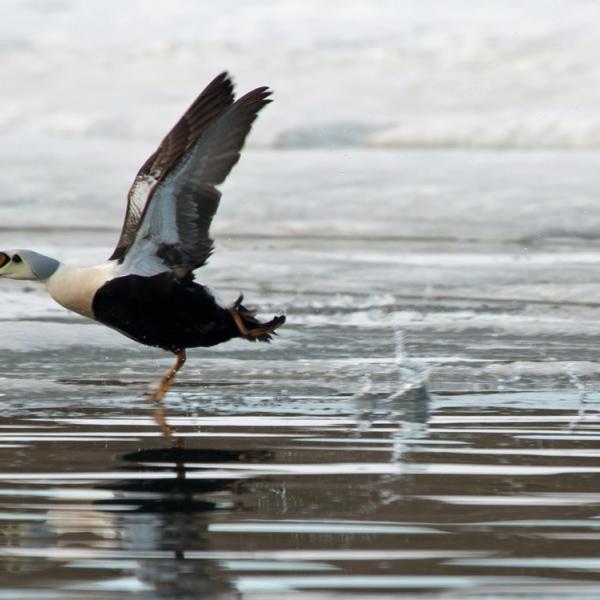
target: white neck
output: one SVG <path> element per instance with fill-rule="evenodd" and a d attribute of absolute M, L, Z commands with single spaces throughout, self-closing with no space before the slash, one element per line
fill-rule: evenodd
<path fill-rule="evenodd" d="M 103 284 L 115 276 L 114 270 L 116 265 L 113 261 L 92 267 L 73 267 L 61 264 L 54 274 L 44 282 L 51 297 L 65 308 L 87 317 L 94 318 L 92 305 L 95 293 Z"/>

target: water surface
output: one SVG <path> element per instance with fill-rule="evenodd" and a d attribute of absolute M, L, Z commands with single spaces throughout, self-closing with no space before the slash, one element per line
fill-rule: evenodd
<path fill-rule="evenodd" d="M 113 332 L 62 311 L 30 284 L 2 281 L 2 358 L 0 441 L 0 598 L 209 598 L 368 598 L 595 597 L 599 588 L 600 420 L 596 354 L 598 304 L 594 280 L 597 249 L 583 238 L 538 239 L 532 248 L 510 240 L 421 237 L 319 235 L 303 232 L 281 236 L 237 233 L 218 239 L 219 250 L 204 275 L 225 299 L 243 290 L 266 316 L 285 308 L 289 321 L 274 344 L 258 346 L 238 341 L 209 351 L 195 350 L 164 405 L 177 439 L 165 440 L 144 395 L 172 361 L 168 354 L 136 345 Z M 55 246 L 82 259 L 103 256 L 115 235 L 110 231 L 85 231 L 85 247 L 76 228 L 67 234 L 14 228 L 6 235 L 26 238 L 31 247 Z"/>

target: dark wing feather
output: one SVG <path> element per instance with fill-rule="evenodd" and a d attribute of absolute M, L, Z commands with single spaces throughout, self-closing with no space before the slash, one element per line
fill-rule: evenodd
<path fill-rule="evenodd" d="M 139 170 L 129 191 L 126 213 L 120 237 L 115 250 L 109 260 L 122 260 L 133 242 L 146 205 L 156 185 L 162 181 L 172 169 L 193 146 L 207 126 L 228 108 L 234 102 L 233 85 L 228 74 L 224 72 L 217 76 L 200 94 L 163 140 L 155 152 L 150 156 Z"/>
<path fill-rule="evenodd" d="M 210 225 L 216 212 L 221 194 L 215 186 L 223 182 L 235 164 L 239 161 L 241 149 L 259 110 L 269 103 L 270 91 L 264 87 L 252 91 L 239 99 L 205 131 L 188 157 L 165 179 L 165 186 L 171 185 L 176 199 L 176 218 L 179 240 L 180 261 L 166 261 L 176 272 L 184 274 L 204 265 L 213 250 L 213 242 L 209 234 Z"/>
<path fill-rule="evenodd" d="M 240 152 L 258 112 L 269 102 L 270 92 L 265 86 L 254 90 L 240 98 L 216 117 L 209 125 L 205 127 L 192 145 L 184 151 L 175 165 L 171 164 L 165 173 L 150 190 L 133 243 L 125 254 L 122 272 L 144 274 L 165 267 L 172 269 L 180 277 L 187 277 L 190 272 L 204 264 L 212 252 L 213 242 L 209 235 L 210 224 L 218 207 L 220 193 L 215 186 L 223 182 L 240 157 Z"/>
<path fill-rule="evenodd" d="M 178 275 L 184 277 L 193 269 L 204 264 L 213 251 L 213 241 L 208 234 L 211 222 L 218 208 L 221 194 L 213 185 L 183 185 L 178 192 L 175 210 L 176 214 L 176 224 L 179 242 L 175 243 L 162 243 L 157 247 L 156 255 Z"/>

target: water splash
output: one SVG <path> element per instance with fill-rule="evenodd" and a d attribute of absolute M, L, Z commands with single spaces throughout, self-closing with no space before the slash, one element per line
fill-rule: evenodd
<path fill-rule="evenodd" d="M 384 419 L 390 428 L 389 436 L 391 445 L 390 449 L 392 462 L 398 462 L 406 450 L 406 439 L 421 434 L 422 424 L 427 421 L 429 396 L 427 389 L 427 381 L 429 374 L 429 369 L 409 358 L 406 348 L 405 336 L 396 313 L 390 311 L 389 318 L 392 341 L 392 359 L 381 372 L 376 372 L 374 368 L 360 378 L 360 386 L 352 399 L 356 407 L 357 421 L 357 436 L 371 428 L 374 421 Z"/>
<path fill-rule="evenodd" d="M 572 430 L 576 428 L 582 420 L 584 420 L 586 415 L 586 411 L 588 407 L 588 391 L 584 382 L 582 382 L 577 373 L 575 363 L 567 363 L 565 370 L 568 377 L 573 386 L 578 390 L 578 410 L 576 418 L 572 420 L 569 425 L 569 429 Z"/>

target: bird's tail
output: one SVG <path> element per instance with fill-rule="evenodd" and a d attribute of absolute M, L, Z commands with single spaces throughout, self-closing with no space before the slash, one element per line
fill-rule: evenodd
<path fill-rule="evenodd" d="M 246 308 L 243 304 L 243 293 L 238 298 L 229 309 L 228 309 L 239 331 L 240 336 L 251 341 L 257 341 L 270 342 L 273 336 L 278 334 L 274 331 L 284 324 L 287 318 L 283 315 L 277 316 L 265 323 L 259 321 L 256 317 L 256 310 Z"/>

